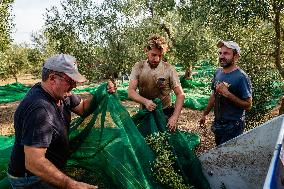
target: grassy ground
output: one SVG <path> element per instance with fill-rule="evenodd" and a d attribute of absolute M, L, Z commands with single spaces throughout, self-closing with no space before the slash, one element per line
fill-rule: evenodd
<path fill-rule="evenodd" d="M 201 144 L 198 149 L 199 153 L 205 151 L 214 147 L 214 136 L 210 130 L 210 126 L 212 121 L 212 113 L 208 116 L 209 118 L 207 126 L 209 126 L 205 129 L 201 129 L 198 124 L 198 121 L 201 115 L 201 111 L 192 110 L 187 108 L 184 108 L 178 121 L 178 127 L 183 130 L 198 133 L 201 137 Z M 13 124 L 13 116 L 14 112 L 19 103 L 19 101 L 15 102 L 7 103 L 0 104 L 0 135 L 10 135 L 14 133 Z M 41 80 L 33 78 L 31 75 L 26 75 L 19 77 L 19 82 L 23 84 L 31 86 Z M 136 108 L 137 110 L 138 105 L 137 103 L 130 101 L 123 101 L 122 104 L 128 109 L 131 114 Z M 8 80 L 2 81 L 0 79 L 0 86 L 1 86 L 15 82 L 12 78 Z M 81 94 L 83 98 L 87 96 L 86 94 Z"/>
<path fill-rule="evenodd" d="M 197 148 L 195 153 L 200 154 L 214 147 L 215 147 L 214 136 L 210 129 L 211 124 L 213 120 L 213 115 L 211 112 L 208 116 L 208 120 L 205 128 L 200 128 L 198 122 L 200 118 L 202 113 L 201 111 L 193 110 L 184 107 L 180 116 L 177 124 L 179 129 L 189 132 L 193 132 L 199 134 L 201 138 L 201 143 Z M 15 102 L 0 104 L 0 135 L 11 135 L 14 133 L 13 124 L 13 115 L 15 110 L 19 103 L 19 101 Z M 67 174 L 73 177 L 77 180 L 95 184 L 100 186 L 100 188 L 110 188 L 104 184 L 107 184 L 98 180 L 103 178 L 93 172 L 91 173 L 85 174 L 84 170 L 77 168 L 68 168 L 66 171 Z M 30 75 L 26 75 L 19 78 L 19 82 L 31 86 L 37 82 L 39 82 L 39 79 L 35 79 Z M 139 105 L 132 101 L 123 101 L 122 104 L 126 107 L 130 114 L 133 114 L 137 110 Z M 279 107 L 269 112 L 267 119 L 277 116 Z M 0 81 L 0 86 L 11 83 L 16 82 L 12 79 L 10 80 Z M 82 98 L 85 98 L 89 94 L 81 94 Z M 88 175 L 88 177 L 85 176 Z"/>
<path fill-rule="evenodd" d="M 188 109 L 189 108 L 183 108 L 182 112 L 180 116 L 177 124 L 180 129 L 185 131 L 192 132 L 199 134 L 201 138 L 201 143 L 197 149 L 197 153 L 202 153 L 207 150 L 212 148 L 215 146 L 214 141 L 214 136 L 210 129 L 213 118 L 212 112 L 208 116 L 208 120 L 205 128 L 200 128 L 198 122 L 201 116 L 201 111 Z M 13 124 L 13 115 L 15 110 L 19 103 L 19 101 L 15 102 L 7 103 L 0 104 L 0 135 L 10 135 L 14 133 Z M 31 86 L 36 83 L 40 81 L 40 79 L 35 78 L 31 75 L 24 75 L 19 78 L 19 82 L 23 84 Z M 138 107 L 137 103 L 130 101 L 123 101 L 122 103 L 129 111 L 131 114 Z M 267 119 L 274 117 L 278 115 L 279 106 L 272 110 L 268 115 Z M 12 78 L 7 80 L 0 80 L 0 86 L 1 86 L 15 82 Z M 85 98 L 89 94 L 81 94 L 82 98 Z"/>

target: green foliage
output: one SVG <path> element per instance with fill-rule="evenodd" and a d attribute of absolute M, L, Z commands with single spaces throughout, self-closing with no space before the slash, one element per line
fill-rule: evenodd
<path fill-rule="evenodd" d="M 191 68 L 198 60 L 207 59 L 217 64 L 217 51 L 216 44 L 218 40 L 234 40 L 240 45 L 242 52 L 239 64 L 252 79 L 253 89 L 253 107 L 248 116 L 249 124 L 260 119 L 267 112 L 266 105 L 270 99 L 274 89 L 272 85 L 274 81 L 279 81 L 281 76 L 283 77 L 283 57 L 282 48 L 284 40 L 283 17 L 284 6 L 282 1 L 273 1 L 259 0 L 255 1 L 245 0 L 182 0 L 178 1 L 172 0 L 165 0 L 161 3 L 156 0 L 113 0 L 105 1 L 99 6 L 91 0 L 65 0 L 61 2 L 62 11 L 60 13 L 55 6 L 46 13 L 46 23 L 42 33 L 34 37 L 36 47 L 45 56 L 62 52 L 72 54 L 80 61 L 79 68 L 90 81 L 112 77 L 116 77 L 121 73 L 129 73 L 133 64 L 145 57 L 143 50 L 145 42 L 149 35 L 153 33 L 159 33 L 168 39 L 170 46 L 169 51 L 166 55 L 168 62 L 174 64 L 180 64 L 184 67 Z M 275 66 L 280 74 L 276 74 Z"/>
<path fill-rule="evenodd" d="M 277 98 L 275 95 L 276 89 L 274 86 L 274 82 L 279 82 L 281 77 L 277 72 L 277 68 L 276 70 L 273 63 L 273 58 L 269 55 L 273 53 L 273 38 L 272 34 L 268 32 L 272 28 L 269 24 L 259 21 L 259 24 L 255 26 L 251 24 L 245 29 L 239 29 L 238 33 L 239 37 L 245 35 L 251 38 L 244 38 L 240 39 L 240 43 L 242 50 L 241 58 L 239 63 L 240 67 L 244 69 L 251 79 L 252 84 L 253 88 L 253 106 L 249 112 L 248 111 L 246 122 L 249 128 L 253 128 L 266 121 L 266 115 L 269 110 L 267 104 L 269 104 L 273 98 Z M 258 32 L 255 32 L 256 28 Z"/>
<path fill-rule="evenodd" d="M 90 80 L 114 77 L 120 72 L 127 72 L 135 62 L 137 48 L 133 48 L 135 44 L 135 38 L 128 38 L 137 32 L 130 27 L 129 27 L 122 21 L 123 17 L 119 12 L 123 8 L 115 1 L 110 1 L 104 2 L 102 6 L 98 8 L 91 0 L 86 0 L 82 1 L 66 1 L 62 2 L 63 11 L 60 15 L 59 12 L 55 7 L 48 11 L 46 22 L 46 28 L 43 36 L 47 38 L 47 43 L 42 43 L 48 48 L 53 49 L 54 52 L 60 52 L 72 54 L 80 61 L 79 68 Z M 40 40 L 36 40 L 35 43 L 39 44 Z"/>
<path fill-rule="evenodd" d="M 248 128 L 252 128 L 263 122 L 268 110 L 266 107 L 273 97 L 275 88 L 272 87 L 274 82 L 280 81 L 281 76 L 277 74 L 276 66 L 280 74 L 282 71 L 281 65 L 273 64 L 273 61 L 277 60 L 275 53 L 278 48 L 280 48 L 283 43 L 283 39 L 279 46 L 274 45 L 280 38 L 275 35 L 275 23 L 273 20 L 277 12 L 270 9 L 274 6 L 278 7 L 278 12 L 279 10 L 283 16 L 283 7 L 281 1 L 266 1 L 262 0 L 256 1 L 243 0 L 239 1 L 235 0 L 231 1 L 225 1 L 217 0 L 209 1 L 205 0 L 197 1 L 189 1 L 181 1 L 180 10 L 181 14 L 185 20 L 195 20 L 209 28 L 211 31 L 211 38 L 236 41 L 241 46 L 241 58 L 239 64 L 251 78 L 253 89 L 253 108 L 248 112 L 247 121 Z M 215 44 L 218 43 L 216 39 Z"/>
<path fill-rule="evenodd" d="M 30 67 L 30 71 L 33 75 L 38 76 L 40 76 L 42 67 L 42 65 L 44 61 L 43 53 L 42 53 L 37 49 L 33 48 L 35 49 L 28 48 L 27 51 L 27 59 L 29 63 Z"/>
<path fill-rule="evenodd" d="M 11 12 L 11 6 L 14 1 L 15 0 L 3 0 L 1 1 L 0 2 L 0 52 L 4 52 L 8 47 L 10 45 L 11 39 L 11 34 L 13 26 Z"/>
<path fill-rule="evenodd" d="M 159 132 L 148 136 L 145 138 L 148 145 L 152 148 L 156 155 L 156 159 L 154 163 L 153 164 L 153 176 L 157 181 L 163 185 L 168 188 L 175 189 L 187 189 L 192 188 L 192 187 L 185 185 L 184 182 L 183 178 L 174 170 L 173 165 L 176 158 L 171 150 L 171 146 L 169 144 L 167 140 L 168 140 L 169 134 L 165 132 L 163 133 Z"/>
<path fill-rule="evenodd" d="M 24 70 L 28 68 L 28 62 L 26 54 L 26 49 L 18 46 L 11 46 L 10 48 L 5 51 L 5 52 L 0 54 L 1 57 L 0 62 L 0 77 L 4 79 L 9 78 L 10 76 L 14 77 L 17 83 L 17 78 L 18 74 L 22 73 Z"/>
<path fill-rule="evenodd" d="M 245 0 L 235 0 L 231 1 L 215 0 L 201 0 L 187 1 L 182 1 L 182 15 L 188 19 L 196 19 L 199 23 L 203 23 L 210 27 L 214 36 L 221 39 L 228 40 L 234 40 L 245 46 L 247 41 L 251 41 L 253 36 L 253 41 L 261 41 L 263 37 L 270 36 L 270 43 L 256 47 L 265 51 L 269 45 L 272 49 L 272 53 L 266 55 L 266 57 L 273 57 L 275 66 L 278 70 L 283 79 L 284 77 L 283 60 L 283 54 L 279 53 L 283 47 L 283 27 L 280 25 L 283 24 L 284 5 L 284 1 L 273 1 L 259 0 L 255 1 Z M 270 29 L 265 29 L 262 25 L 267 25 L 265 26 Z M 243 40 L 243 44 L 239 42 Z M 263 35 L 258 35 L 260 33 Z"/>

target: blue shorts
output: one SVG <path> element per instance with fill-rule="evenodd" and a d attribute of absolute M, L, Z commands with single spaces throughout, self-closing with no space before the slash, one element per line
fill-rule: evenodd
<path fill-rule="evenodd" d="M 19 177 L 15 177 L 7 173 L 7 176 L 11 185 L 13 189 L 57 189 L 56 187 L 52 186 L 49 184 L 43 181 L 37 176 L 31 176 Z"/>
<path fill-rule="evenodd" d="M 243 133 L 245 126 L 245 125 L 244 121 L 240 120 L 236 121 L 214 121 L 214 122 L 211 129 L 212 129 L 212 131 L 215 135 L 215 141 L 216 145 L 219 145 L 226 142 L 227 141 L 240 135 Z"/>

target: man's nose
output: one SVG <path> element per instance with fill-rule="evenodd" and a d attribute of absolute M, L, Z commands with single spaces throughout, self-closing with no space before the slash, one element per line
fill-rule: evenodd
<path fill-rule="evenodd" d="M 157 63 L 158 62 L 160 61 L 160 57 L 159 56 L 155 56 L 154 59 Z"/>
<path fill-rule="evenodd" d="M 224 58 L 224 54 L 220 53 L 219 56 L 219 58 Z"/>

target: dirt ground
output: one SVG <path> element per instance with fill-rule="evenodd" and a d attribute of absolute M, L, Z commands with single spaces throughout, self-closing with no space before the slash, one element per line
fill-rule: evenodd
<path fill-rule="evenodd" d="M 207 125 L 206 123 L 206 128 L 200 128 L 198 122 L 201 116 L 202 111 L 192 110 L 184 107 L 180 116 L 177 124 L 179 129 L 189 132 L 193 132 L 199 134 L 201 138 L 201 142 L 197 149 L 197 154 L 202 153 L 214 147 L 215 147 L 214 136 L 210 129 L 211 124 L 213 119 L 213 115 L 211 112 L 208 116 Z M 19 103 L 19 101 L 15 102 L 0 104 L 0 135 L 10 135 L 14 133 L 13 124 L 13 115 L 15 110 Z M 40 80 L 34 78 L 30 75 L 26 75 L 19 78 L 19 82 L 28 85 L 32 85 Z M 130 101 L 125 101 L 121 103 L 127 108 L 130 109 L 134 107 L 138 107 L 137 103 Z M 11 83 L 15 82 L 14 80 L 10 80 L 2 81 L 0 79 L 0 86 Z M 275 108 L 271 113 L 272 117 L 277 116 L 279 108 Z M 82 95 L 85 96 L 87 95 Z"/>

